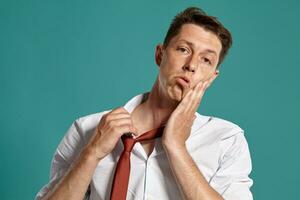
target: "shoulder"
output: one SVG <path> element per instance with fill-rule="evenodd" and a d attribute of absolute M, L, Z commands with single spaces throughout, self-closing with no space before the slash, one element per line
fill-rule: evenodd
<path fill-rule="evenodd" d="M 215 139 L 219 141 L 219 145 L 226 151 L 230 150 L 233 151 L 246 151 L 248 148 L 248 142 L 247 142 L 244 129 L 234 122 L 218 117 L 211 117 L 211 119 L 207 127 L 211 130 L 210 134 L 212 134 Z"/>
<path fill-rule="evenodd" d="M 65 158 L 72 156 L 72 154 L 77 154 L 80 150 L 80 149 L 84 147 L 90 139 L 94 132 L 94 131 L 98 124 L 101 119 L 105 113 L 110 112 L 110 110 L 106 110 L 101 112 L 85 115 L 80 117 L 74 120 L 67 131 L 64 135 L 58 147 L 58 150 L 62 155 L 63 153 Z"/>
<path fill-rule="evenodd" d="M 81 131 L 87 131 L 95 128 L 96 127 L 103 116 L 104 115 L 112 110 L 105 110 L 103 111 L 86 115 L 81 116 L 78 118 L 73 122 L 80 130 Z"/>
<path fill-rule="evenodd" d="M 213 127 L 218 130 L 219 129 L 224 130 L 228 130 L 243 131 L 243 129 L 236 123 L 232 121 L 229 121 L 229 120 L 214 116 L 211 116 L 210 125 L 212 127 Z"/>
<path fill-rule="evenodd" d="M 212 131 L 216 132 L 216 131 L 226 132 L 231 131 L 229 130 L 242 131 L 244 130 L 237 124 L 231 121 L 215 116 L 203 115 L 196 112 L 196 116 L 197 116 L 194 122 L 193 128 L 195 131 L 203 129 Z"/>
<path fill-rule="evenodd" d="M 224 157 L 225 153 L 230 154 L 249 154 L 249 148 L 244 129 L 240 127 L 237 123 L 219 117 L 213 116 L 203 116 L 208 118 L 207 119 L 206 123 L 200 128 L 198 133 L 202 138 L 204 140 L 209 144 L 213 144 L 213 143 L 218 145 L 221 151 L 220 152 Z"/>
<path fill-rule="evenodd" d="M 211 142 L 216 142 L 220 144 L 226 144 L 234 142 L 235 139 L 239 138 L 243 140 L 245 140 L 244 131 L 244 129 L 240 127 L 237 123 L 215 116 L 209 116 L 197 114 L 197 117 L 194 123 L 194 125 L 192 129 L 192 134 L 193 136 L 197 136 L 197 135 L 202 138 L 206 138 L 204 139 Z"/>

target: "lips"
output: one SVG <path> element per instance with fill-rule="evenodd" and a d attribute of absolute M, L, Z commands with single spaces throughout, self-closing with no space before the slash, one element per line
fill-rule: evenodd
<path fill-rule="evenodd" d="M 176 80 L 182 85 L 189 87 L 190 83 L 190 79 L 189 81 L 188 77 L 184 76 L 180 76 L 176 77 Z"/>

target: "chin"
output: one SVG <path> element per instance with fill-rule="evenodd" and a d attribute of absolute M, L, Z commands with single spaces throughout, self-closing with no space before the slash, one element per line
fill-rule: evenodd
<path fill-rule="evenodd" d="M 184 93 L 182 89 L 177 87 L 173 88 L 170 88 L 170 90 L 168 90 L 168 97 L 173 100 L 179 102 L 183 99 L 184 95 Z"/>

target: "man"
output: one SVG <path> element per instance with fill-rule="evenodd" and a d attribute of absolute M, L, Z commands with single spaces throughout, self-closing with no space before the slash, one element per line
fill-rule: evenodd
<path fill-rule="evenodd" d="M 173 200 L 181 199 L 198 200 L 215 200 L 220 199 L 239 200 L 249 200 L 253 198 L 250 189 L 253 183 L 249 176 L 251 169 L 251 158 L 243 130 L 236 124 L 219 118 L 200 115 L 196 111 L 206 90 L 219 74 L 219 67 L 232 43 L 230 32 L 215 18 L 207 15 L 199 8 L 191 7 L 178 14 L 174 19 L 168 31 L 163 44 L 156 45 L 155 60 L 159 69 L 159 73 L 151 91 L 140 94 L 134 97 L 128 102 L 124 106 L 79 118 L 72 125 L 58 147 L 53 157 L 50 182 L 38 193 L 36 199 L 81 199 L 85 197 L 94 200 L 109 199 L 117 163 L 124 148 L 121 138 L 127 133 L 133 133 L 132 138 L 138 138 L 146 132 L 164 126 L 162 136 L 150 140 L 138 142 L 133 146 L 130 159 L 131 167 L 126 199 L 133 199 L 140 200 L 144 199 Z"/>

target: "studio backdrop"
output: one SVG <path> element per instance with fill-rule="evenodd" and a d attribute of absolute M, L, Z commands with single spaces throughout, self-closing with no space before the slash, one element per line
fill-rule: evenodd
<path fill-rule="evenodd" d="M 295 0 L 281 1 L 277 0 L 233 1 L 204 0 L 198 1 L 120 1 L 46 0 L 42 1 L 30 0 L 1 0 L 0 5 L 0 129 L 1 135 L 0 146 L 1 158 L 0 171 L 1 175 L 0 188 L 1 199 L 12 200 L 33 199 L 42 186 L 48 182 L 51 159 L 60 141 L 73 121 L 79 117 L 124 105 L 132 96 L 150 90 L 158 72 L 154 58 L 155 46 L 162 41 L 173 16 L 188 6 L 197 6 L 204 9 L 210 15 L 216 16 L 233 34 L 233 45 L 220 69 L 220 75 L 206 93 L 198 110 L 200 114 L 219 117 L 234 122 L 244 129 L 251 153 L 253 169 L 251 174 L 254 184 L 251 189 L 256 200 L 266 200 L 299 199 L 299 171 L 300 167 L 299 152 L 300 133 L 299 128 L 299 108 L 300 96 L 299 91 L 300 58 L 299 53 L 300 39 L 299 15 L 300 3 Z"/>

